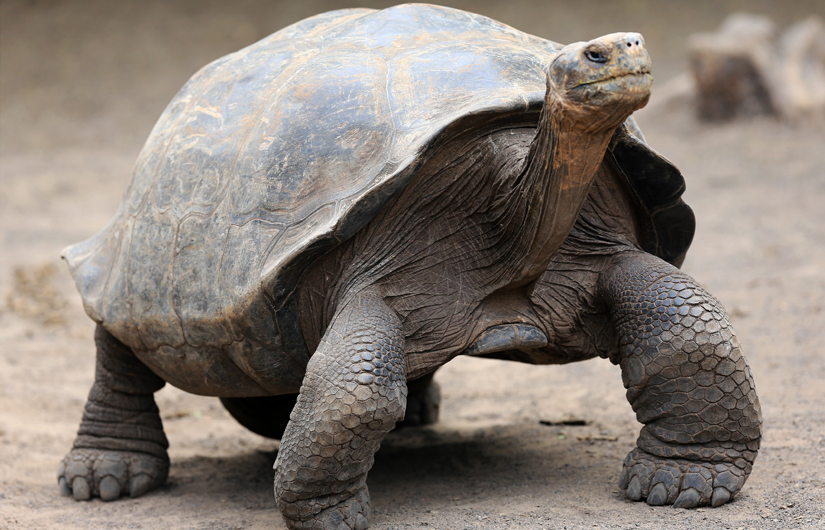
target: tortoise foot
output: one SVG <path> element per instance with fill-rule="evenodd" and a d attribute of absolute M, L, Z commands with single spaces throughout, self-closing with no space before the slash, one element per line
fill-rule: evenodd
<path fill-rule="evenodd" d="M 742 487 L 747 476 L 747 471 L 730 462 L 707 462 L 657 457 L 637 448 L 630 452 L 625 460 L 619 480 L 619 487 L 626 491 L 627 497 L 635 501 L 645 500 L 648 504 L 656 506 L 670 504 L 677 508 L 692 508 L 709 505 L 716 508 L 729 501 Z"/>
<path fill-rule="evenodd" d="M 331 496 L 321 499 L 310 499 L 300 500 L 292 504 L 282 512 L 286 523 L 290 530 L 364 530 L 368 528 L 371 514 L 370 499 L 366 485 L 353 496 L 345 493 L 340 497 L 350 497 L 330 506 Z"/>
<path fill-rule="evenodd" d="M 151 490 L 163 485 L 168 475 L 170 459 L 136 452 L 79 448 L 74 449 L 63 459 L 58 470 L 58 482 L 62 496 L 71 496 L 78 500 L 88 500 L 93 497 L 99 497 L 104 501 L 111 501 L 125 495 L 138 497 Z"/>

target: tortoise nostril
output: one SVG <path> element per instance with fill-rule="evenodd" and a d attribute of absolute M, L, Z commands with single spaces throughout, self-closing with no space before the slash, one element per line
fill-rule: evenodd
<path fill-rule="evenodd" d="M 626 44 L 627 48 L 641 50 L 644 45 L 644 41 L 642 35 L 638 33 L 625 33 L 622 37 L 624 44 Z"/>

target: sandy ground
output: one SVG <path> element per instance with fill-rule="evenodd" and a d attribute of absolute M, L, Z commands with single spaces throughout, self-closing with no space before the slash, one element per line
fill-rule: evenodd
<path fill-rule="evenodd" d="M 537 367 L 459 358 L 438 372 L 444 395 L 441 422 L 432 427 L 390 433 L 370 475 L 375 528 L 499 529 L 668 528 L 825 528 L 825 238 L 825 125 L 815 123 L 788 125 L 767 118 L 711 127 L 695 122 L 688 98 L 642 110 L 638 118 L 651 144 L 681 167 L 689 185 L 685 198 L 699 217 L 695 241 L 684 268 L 726 304 L 753 370 L 764 413 L 764 444 L 750 479 L 735 501 L 718 509 L 680 510 L 628 502 L 615 486 L 622 458 L 633 446 L 639 426 L 625 400 L 618 369 L 604 360 L 560 367 Z M 201 65 L 307 15 L 342 6 L 334 2 L 76 2 L 0 2 L 0 403 L 0 528 L 174 528 L 201 529 L 284 528 L 273 501 L 271 482 L 277 443 L 249 433 L 234 422 L 215 399 L 193 396 L 167 386 L 157 397 L 171 445 L 172 468 L 167 486 L 138 500 L 78 503 L 57 495 L 56 465 L 71 446 L 93 374 L 92 325 L 58 256 L 62 247 L 94 234 L 109 220 L 127 183 L 132 162 L 156 117 L 181 84 Z M 560 41 L 581 40 L 616 30 L 635 29 L 645 33 L 658 79 L 672 78 L 685 69 L 683 42 L 688 32 L 714 29 L 724 15 L 746 3 L 695 2 L 687 12 L 673 2 L 567 3 L 507 1 L 454 4 L 495 17 L 528 31 Z M 825 7 L 821 2 L 749 2 L 750 9 L 770 13 L 781 26 Z M 559 424 L 570 419 L 585 421 L 583 427 Z"/>

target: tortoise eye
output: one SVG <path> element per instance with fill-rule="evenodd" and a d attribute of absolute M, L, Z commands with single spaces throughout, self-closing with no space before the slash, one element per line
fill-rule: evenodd
<path fill-rule="evenodd" d="M 604 54 L 597 50 L 592 49 L 586 51 L 585 54 L 588 60 L 597 63 L 607 63 L 607 58 Z"/>

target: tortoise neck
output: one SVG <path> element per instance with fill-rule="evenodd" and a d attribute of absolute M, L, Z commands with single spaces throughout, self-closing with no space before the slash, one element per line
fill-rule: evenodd
<path fill-rule="evenodd" d="M 571 230 L 586 199 L 597 170 L 601 164 L 613 130 L 594 131 L 587 120 L 579 118 L 575 110 L 567 109 L 552 91 L 548 91 L 541 113 L 537 130 L 522 171 L 519 177 L 523 191 L 520 200 L 526 200 L 529 214 L 520 232 L 525 240 L 523 244 L 526 254 L 516 285 L 524 285 L 538 278 L 546 269 L 550 261 Z"/>

